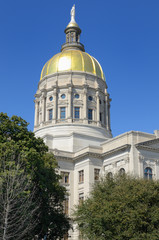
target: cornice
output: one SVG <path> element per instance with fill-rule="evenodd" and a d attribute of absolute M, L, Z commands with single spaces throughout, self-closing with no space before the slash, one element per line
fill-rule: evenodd
<path fill-rule="evenodd" d="M 124 145 L 119 147 L 111 150 L 107 152 L 105 152 L 102 154 L 102 158 L 106 157 L 104 156 L 109 156 L 119 152 L 122 152 L 126 150 L 131 148 L 131 145 L 130 144 L 126 144 Z"/>
<path fill-rule="evenodd" d="M 75 157 L 73 152 L 72 155 L 73 156 L 67 156 L 67 152 L 65 152 L 65 156 L 63 155 L 64 153 L 62 155 L 62 151 L 61 150 L 61 154 L 60 156 L 60 151 L 56 152 L 56 151 L 54 152 L 53 150 L 55 158 L 58 160 L 64 160 L 72 162 L 76 162 L 87 157 L 92 157 L 97 158 L 103 160 L 105 156 L 109 156 L 115 153 L 117 153 L 125 151 L 125 150 L 130 148 L 132 146 L 128 144 L 125 145 L 124 145 L 120 147 L 104 153 L 100 154 L 101 153 L 96 153 L 87 151 Z"/>
<path fill-rule="evenodd" d="M 137 147 L 143 146 L 147 146 L 155 143 L 159 143 L 159 138 L 157 138 L 147 141 L 142 142 L 135 145 Z"/>
<path fill-rule="evenodd" d="M 137 144 L 136 147 L 138 149 L 142 149 L 143 150 L 155 152 L 159 153 L 159 148 L 155 148 L 143 145 L 141 145 Z"/>

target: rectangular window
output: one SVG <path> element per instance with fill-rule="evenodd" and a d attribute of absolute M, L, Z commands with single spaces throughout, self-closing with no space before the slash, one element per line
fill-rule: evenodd
<path fill-rule="evenodd" d="M 52 120 L 53 116 L 53 109 L 49 109 L 49 120 Z"/>
<path fill-rule="evenodd" d="M 93 113 L 92 115 L 93 111 L 92 109 L 88 109 L 88 120 L 92 120 L 93 118 Z"/>
<path fill-rule="evenodd" d="M 80 108 L 79 107 L 75 107 L 74 110 L 74 117 L 75 119 L 79 119 L 80 117 Z"/>
<path fill-rule="evenodd" d="M 94 180 L 97 181 L 99 180 L 100 169 L 94 169 Z"/>
<path fill-rule="evenodd" d="M 79 205 L 83 203 L 84 199 L 84 193 L 79 193 Z"/>
<path fill-rule="evenodd" d="M 79 183 L 83 183 L 84 181 L 84 170 L 80 170 L 82 171 L 79 171 Z"/>
<path fill-rule="evenodd" d="M 69 198 L 67 196 L 63 202 L 64 212 L 64 214 L 68 215 L 69 213 Z"/>
<path fill-rule="evenodd" d="M 61 178 L 62 176 L 61 183 L 65 184 L 69 184 L 69 172 L 61 172 Z"/>
<path fill-rule="evenodd" d="M 60 110 L 60 119 L 65 119 L 65 107 L 61 107 Z"/>
<path fill-rule="evenodd" d="M 100 111 L 100 122 L 102 122 L 102 113 Z"/>

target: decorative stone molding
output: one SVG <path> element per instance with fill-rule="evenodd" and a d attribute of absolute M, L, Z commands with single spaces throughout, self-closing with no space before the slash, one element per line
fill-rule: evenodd
<path fill-rule="evenodd" d="M 119 153 L 120 152 L 125 152 L 123 151 L 128 150 L 132 147 L 131 146 L 130 144 L 126 144 L 122 146 L 121 147 L 115 148 L 107 152 L 104 152 L 102 155 L 103 159 L 105 156 L 108 156 Z"/>

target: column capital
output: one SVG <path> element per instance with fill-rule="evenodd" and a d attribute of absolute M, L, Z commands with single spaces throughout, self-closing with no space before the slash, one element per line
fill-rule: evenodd
<path fill-rule="evenodd" d="M 99 97 L 99 90 L 97 88 L 96 93 L 96 97 Z"/>
<path fill-rule="evenodd" d="M 41 96 L 42 98 L 46 97 L 46 91 L 44 90 L 41 91 Z"/>
<path fill-rule="evenodd" d="M 57 93 L 57 87 L 54 87 L 53 90 L 53 95 L 56 95 Z"/>
<path fill-rule="evenodd" d="M 35 105 L 37 105 L 39 101 L 36 99 L 34 101 Z"/>
<path fill-rule="evenodd" d="M 66 85 L 68 86 L 68 93 L 72 93 L 72 85 L 68 85 L 70 84 Z"/>

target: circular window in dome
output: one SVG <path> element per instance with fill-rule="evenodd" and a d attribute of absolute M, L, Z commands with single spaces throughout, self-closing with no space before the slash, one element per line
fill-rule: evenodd
<path fill-rule="evenodd" d="M 51 97 L 50 95 L 49 100 L 52 101 L 53 99 L 52 95 Z"/>
<path fill-rule="evenodd" d="M 92 101 L 93 99 L 92 95 L 91 97 L 90 95 L 88 98 L 89 101 Z"/>
<path fill-rule="evenodd" d="M 61 97 L 63 99 L 65 99 L 66 95 L 64 94 L 62 94 Z"/>
<path fill-rule="evenodd" d="M 75 98 L 78 99 L 79 99 L 79 94 L 75 94 Z"/>

